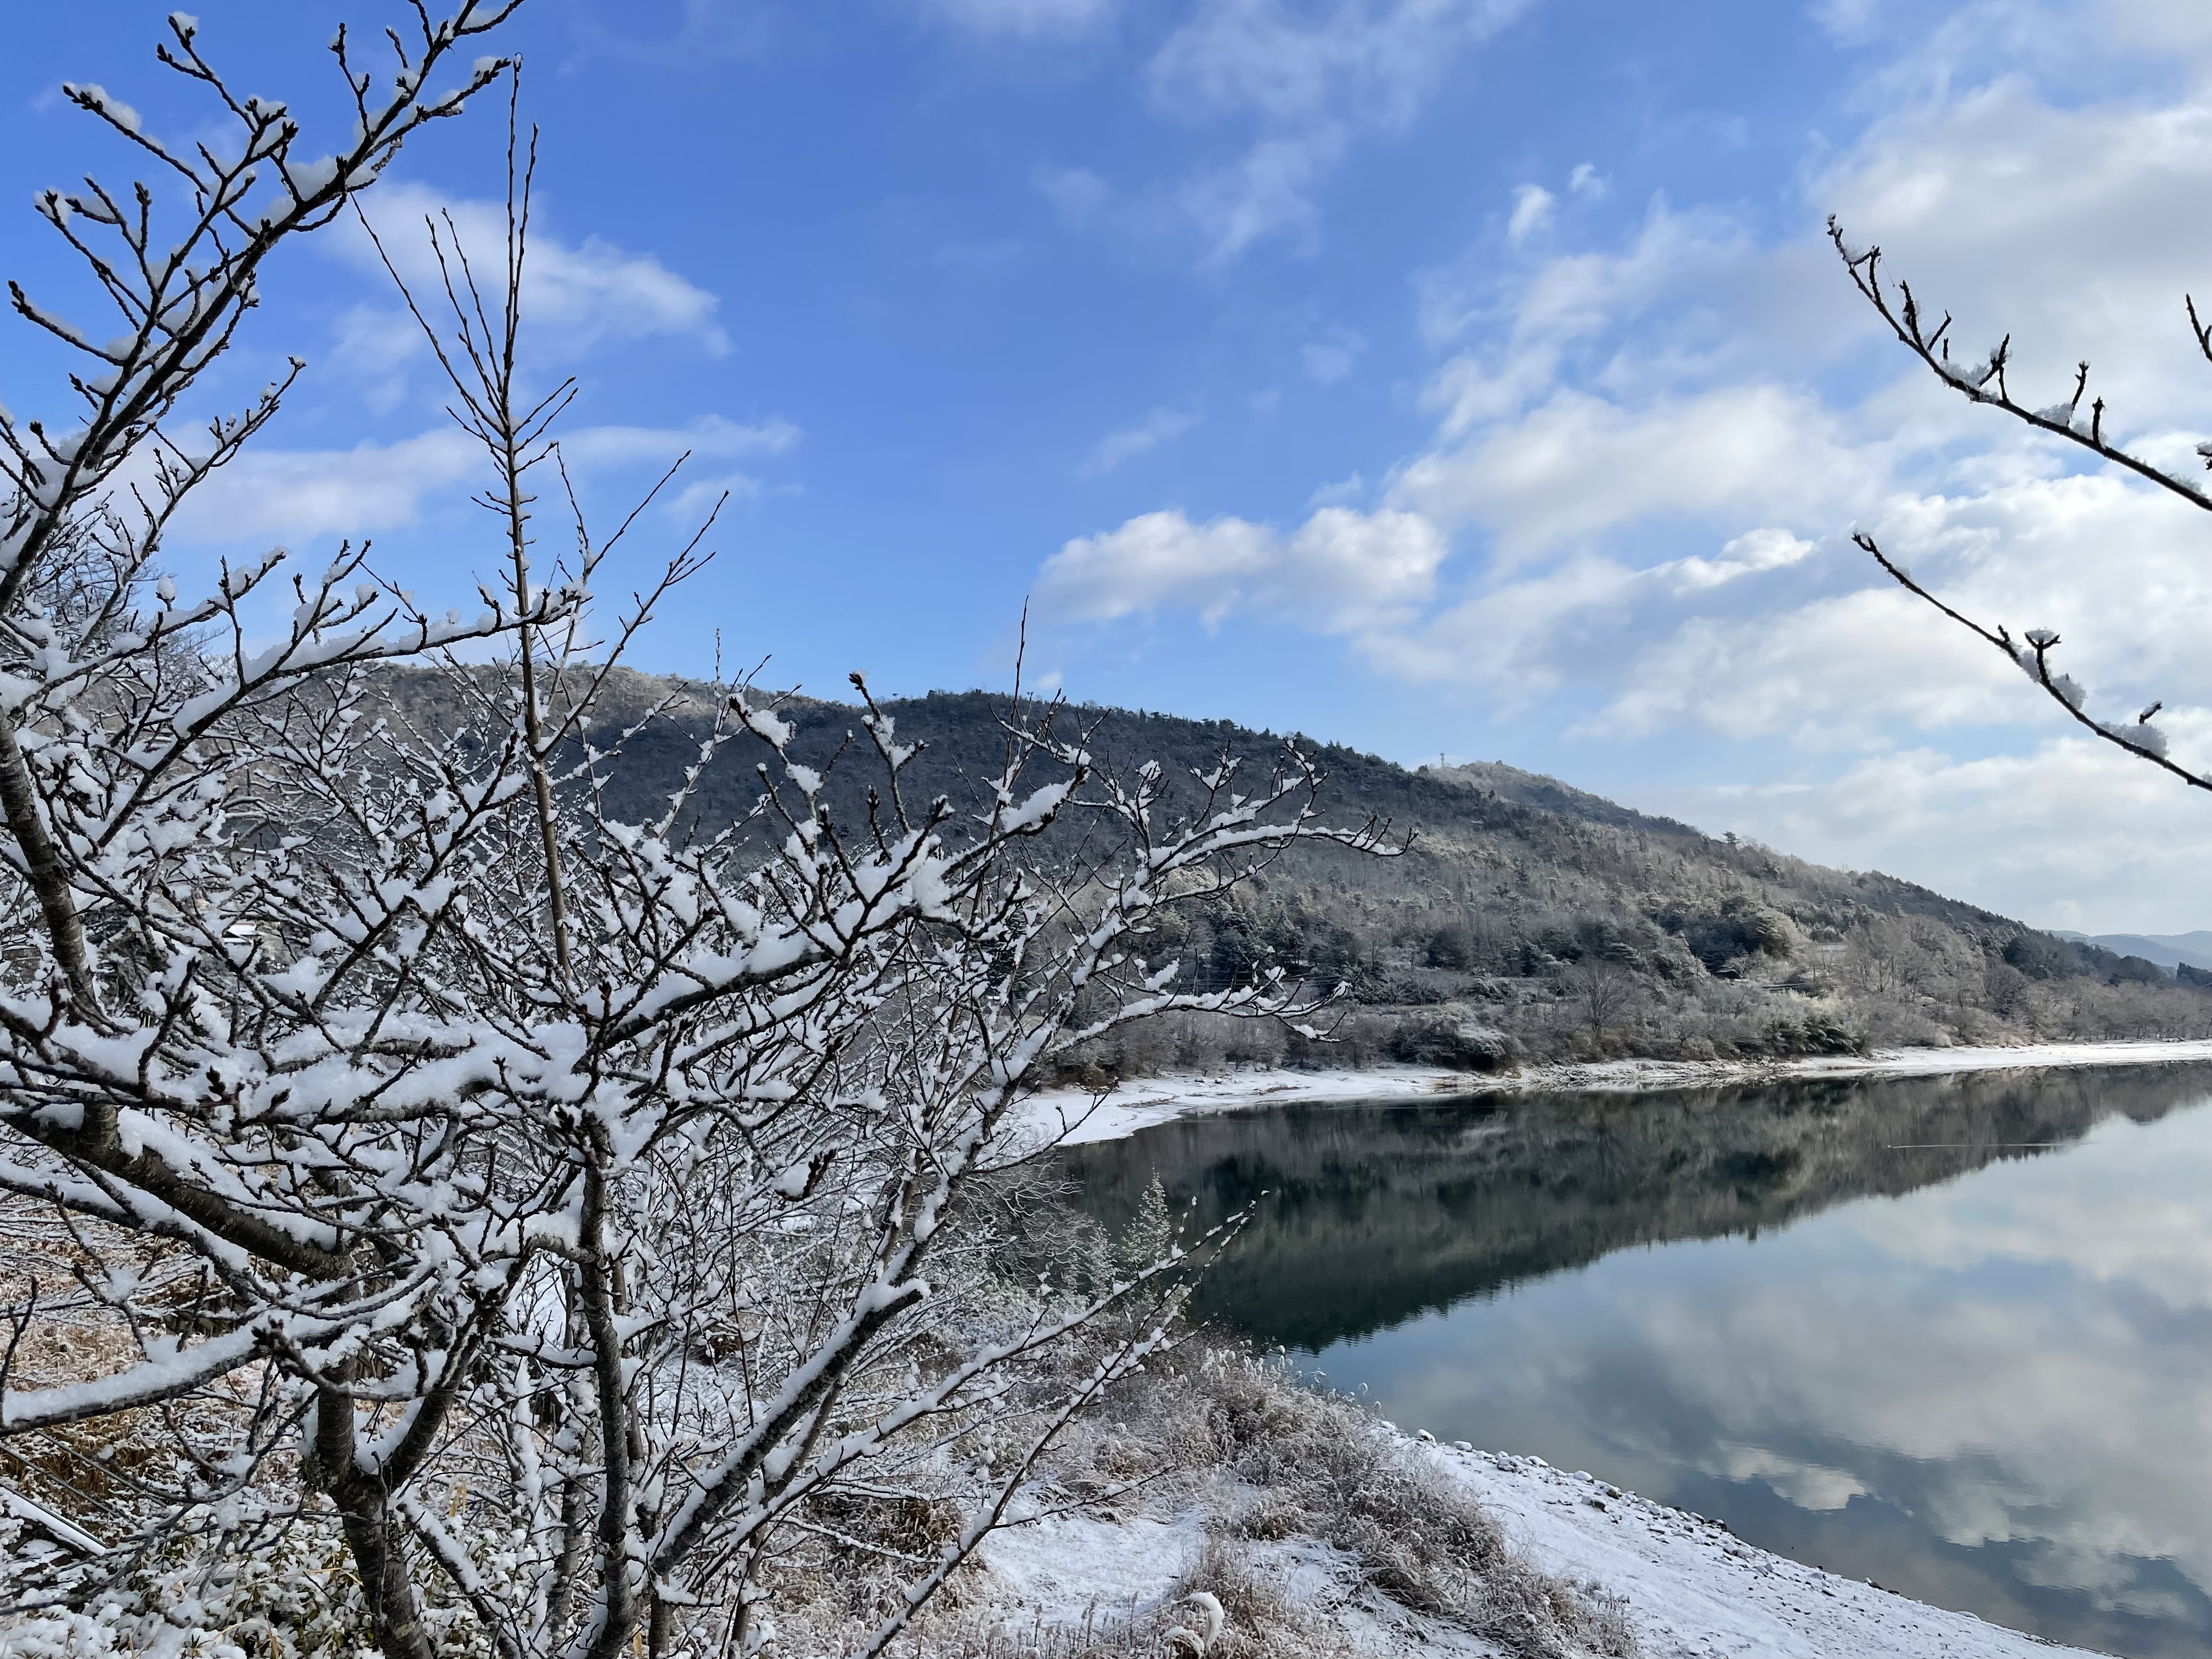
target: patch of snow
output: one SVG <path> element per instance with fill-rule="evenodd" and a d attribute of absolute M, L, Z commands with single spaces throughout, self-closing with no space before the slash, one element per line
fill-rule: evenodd
<path fill-rule="evenodd" d="M 1025 1103 L 1023 1122 L 1028 1133 L 1073 1145 L 1124 1138 L 1160 1122 L 1261 1106 L 1302 1102 L 1366 1102 L 1440 1096 L 1550 1091 L 1641 1091 L 1814 1078 L 1918 1076 L 1992 1070 L 2172 1064 L 2212 1060 L 2212 1039 L 1913 1048 L 1775 1061 L 1670 1061 L 1644 1060 L 1532 1066 L 1502 1073 L 1472 1073 L 1431 1066 L 1397 1066 L 1308 1071 L 1251 1069 L 1216 1075 L 1173 1075 L 1130 1080 L 1103 1094 L 1071 1088 L 1042 1091 Z"/>
<path fill-rule="evenodd" d="M 981 1556 L 1012 1603 L 1052 1624 L 1079 1626 L 1093 1612 L 1101 1619 L 1157 1603 L 1170 1593 L 1182 1571 L 1197 1557 L 1205 1541 L 1204 1516 L 1194 1508 L 1165 1521 L 1146 1516 L 1111 1521 L 1081 1513 L 1047 1514 L 991 1533 L 981 1547 Z"/>
<path fill-rule="evenodd" d="M 1072 1145 L 1121 1139 L 1159 1122 L 1255 1106 L 1309 1101 L 1424 1097 L 1482 1086 L 1484 1079 L 1444 1068 L 1393 1066 L 1369 1069 L 1336 1068 L 1318 1071 L 1249 1070 L 1215 1076 L 1181 1075 L 1134 1079 L 1103 1096 L 1076 1089 L 1044 1090 L 1025 1103 L 1025 1121 L 1031 1129 Z"/>
<path fill-rule="evenodd" d="M 1074 1630 L 1150 1611 L 1167 1603 L 1206 1543 L 1206 1512 L 1194 1506 L 1166 1520 L 1146 1516 L 1115 1520 L 1084 1513 L 1049 1514 L 989 1534 L 979 1552 L 994 1582 L 993 1601 L 1000 1621 L 1027 1632 L 1034 1621 Z M 1374 1589 L 1360 1587 L 1351 1558 L 1310 1538 L 1293 1538 L 1246 1545 L 1251 1565 L 1279 1581 L 1290 1602 L 1337 1629 L 1357 1651 L 1382 1659 L 1511 1659 L 1505 1650 L 1449 1622 L 1410 1611 Z"/>
<path fill-rule="evenodd" d="M 1595 1578 L 1614 1595 L 1626 1596 L 1644 1659 L 1708 1659 L 1708 1656 L 1755 1656 L 1759 1659 L 2092 1659 L 2086 1650 L 2067 1648 L 1795 1562 L 1744 1544 L 1723 1526 L 1528 1458 L 1426 1445 L 1422 1451 L 1474 1492 L 1537 1566 L 1564 1577 Z"/>
<path fill-rule="evenodd" d="M 1774 1555 L 1741 1542 L 1721 1523 L 1651 1502 L 1587 1475 L 1554 1469 L 1540 1461 L 1406 1438 L 1407 1443 L 1468 1486 L 1535 1568 L 1624 1597 L 1643 1659 L 2098 1659 L 2085 1650 L 2064 1647 Z M 1009 1621 L 1074 1627 L 1162 1606 L 1206 1541 L 1206 1514 L 1195 1506 L 1170 1517 L 1110 1518 L 1094 1512 L 1048 1513 L 989 1536 L 981 1552 L 994 1581 L 994 1603 Z M 1279 1574 L 1292 1601 L 1337 1630 L 1359 1651 L 1424 1659 L 1498 1655 L 1502 1650 L 1448 1622 L 1416 1614 L 1358 1582 L 1350 1560 L 1310 1539 L 1252 1546 L 1259 1567 Z"/>

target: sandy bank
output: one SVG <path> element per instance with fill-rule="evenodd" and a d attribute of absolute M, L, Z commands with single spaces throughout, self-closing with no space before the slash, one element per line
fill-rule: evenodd
<path fill-rule="evenodd" d="M 1131 1080 L 1102 1097 L 1072 1089 L 1042 1091 L 1027 1104 L 1028 1119 L 1038 1134 L 1079 1143 L 1118 1139 L 1176 1118 L 1295 1102 L 1408 1099 L 1462 1095 L 1570 1091 L 1639 1091 L 1707 1086 L 1797 1078 L 1925 1075 L 1986 1070 L 2165 1064 L 2212 1060 L 2212 1039 L 1905 1049 L 1780 1061 L 1668 1061 L 1626 1060 L 1589 1064 L 1532 1066 L 1495 1076 L 1407 1066 L 1306 1071 L 1253 1069 L 1214 1076 L 1170 1076 Z"/>

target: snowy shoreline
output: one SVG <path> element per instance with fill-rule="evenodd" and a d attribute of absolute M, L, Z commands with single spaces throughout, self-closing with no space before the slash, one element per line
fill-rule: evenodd
<path fill-rule="evenodd" d="M 2055 1659 L 2088 1654 L 1743 1544 L 1722 1523 L 1658 1504 L 1581 1474 L 1561 1471 L 1534 1458 L 1436 1446 L 1427 1449 L 1493 1513 L 1539 1567 L 1564 1576 L 1592 1577 L 1627 1602 L 1644 1659 L 1699 1659 L 1723 1655 L 1784 1659 Z"/>
<path fill-rule="evenodd" d="M 1407 1066 L 1304 1071 L 1255 1069 L 1214 1076 L 1183 1075 L 1134 1079 L 1103 1096 L 1072 1089 L 1042 1091 L 1026 1104 L 1027 1121 L 1039 1134 L 1070 1146 L 1121 1139 L 1157 1124 L 1256 1107 L 1308 1102 L 1369 1102 L 1459 1096 L 1576 1091 L 1643 1091 L 1817 1078 L 1936 1075 L 1975 1071 L 2169 1064 L 2212 1060 L 2212 1040 L 2174 1040 L 1887 1050 L 1867 1055 L 1823 1056 L 1779 1061 L 1672 1061 L 1641 1060 L 1533 1066 L 1496 1075 Z"/>
<path fill-rule="evenodd" d="M 1778 1556 L 1741 1542 L 1722 1523 L 1654 1503 L 1590 1477 L 1526 1458 L 1421 1441 L 1418 1449 L 1472 1492 L 1535 1567 L 1573 1581 L 1593 1581 L 1624 1602 L 1644 1659 L 2031 1659 L 2102 1658 Z M 1093 1608 L 1166 1598 L 1205 1543 L 1206 1516 L 1194 1507 L 1173 1515 L 1113 1518 L 1060 1510 L 993 1535 L 983 1548 L 1008 1620 L 1077 1626 Z M 1334 1553 L 1309 1539 L 1285 1539 L 1263 1554 L 1309 1616 L 1334 1626 L 1358 1650 L 1425 1659 L 1503 1657 L 1502 1649 L 1350 1586 Z"/>

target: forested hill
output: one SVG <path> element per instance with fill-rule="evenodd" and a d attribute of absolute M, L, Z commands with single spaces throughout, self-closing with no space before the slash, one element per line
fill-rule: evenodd
<path fill-rule="evenodd" d="M 1385 818 L 1400 830 L 1425 834 L 1509 817 L 1516 806 L 1655 836 L 1704 840 L 1700 831 L 1672 819 L 1648 816 L 1537 775 L 1490 763 L 1449 770 L 1411 769 L 1342 745 L 1315 743 L 1302 734 L 1256 731 L 1232 724 L 1147 712 L 1074 705 L 1054 716 L 1058 732 L 1081 739 L 1105 769 L 1126 775 L 1149 759 L 1164 769 L 1170 804 L 1188 810 L 1198 800 L 1192 774 L 1212 770 L 1224 756 L 1240 758 L 1250 775 L 1265 778 L 1287 740 L 1316 757 L 1328 776 L 1328 803 L 1339 819 Z M 908 774 L 910 796 L 920 801 L 944 793 L 958 804 L 974 799 L 1004 763 L 1008 700 L 977 690 L 892 701 L 884 706 L 896 723 L 897 741 L 924 745 Z M 624 703 L 641 705 L 646 689 L 674 690 L 701 700 L 629 744 L 615 801 L 628 813 L 647 814 L 691 761 L 710 689 L 672 681 L 628 686 Z M 796 750 L 811 765 L 823 766 L 848 740 L 865 744 L 856 707 L 794 696 L 780 711 L 798 733 Z M 721 763 L 705 781 L 699 805 L 708 818 L 732 817 L 750 806 L 759 790 L 752 769 L 764 750 L 748 745 L 741 764 Z M 866 789 L 879 775 L 860 764 L 830 773 L 825 789 L 835 810 L 864 807 Z"/>
<path fill-rule="evenodd" d="M 1443 778 L 1463 788 L 1470 787 L 1503 799 L 1613 827 L 1702 838 L 1704 832 L 1672 818 L 1647 815 L 1541 775 L 1530 773 L 1499 762 L 1476 762 L 1446 769 L 1422 768 L 1419 776 Z"/>
<path fill-rule="evenodd" d="M 1301 848 L 1231 902 L 1184 916 L 1158 942 L 1182 962 L 1182 982 L 1214 988 L 1277 965 L 1309 981 L 1347 987 L 1346 1014 L 1326 1050 L 1267 1025 L 1196 1018 L 1160 1024 L 1090 1058 L 1104 1075 L 1232 1061 L 1418 1060 L 1482 1067 L 1526 1057 L 1720 1057 L 1839 1050 L 1868 1045 L 2212 1034 L 2212 995 L 2147 961 L 2031 930 L 2020 922 L 1878 872 L 1841 872 L 1635 811 L 1553 780 L 1494 763 L 1408 769 L 1368 753 L 1300 741 L 1327 770 L 1322 805 L 1338 823 L 1385 818 L 1414 848 L 1396 860 Z M 1194 810 L 1200 797 L 1194 777 L 1232 754 L 1264 776 L 1285 738 L 1224 722 L 1077 705 L 1054 716 L 1109 769 L 1126 776 L 1148 759 L 1165 769 L 1171 812 Z M 1006 755 L 1004 697 L 964 691 L 891 702 L 898 741 L 925 745 L 906 775 L 909 799 L 981 806 Z M 635 821 L 660 816 L 714 715 L 710 686 L 629 676 L 599 724 L 597 741 L 659 696 L 676 699 L 668 715 L 625 744 L 606 795 L 613 815 Z M 862 823 L 878 769 L 839 750 L 866 740 L 854 707 L 793 697 L 783 707 L 799 759 L 827 773 L 823 795 L 841 823 Z M 764 747 L 749 738 L 726 749 L 700 781 L 690 805 L 702 827 L 727 824 L 757 801 Z M 433 676 L 396 678 L 393 701 L 428 730 L 458 719 Z"/>

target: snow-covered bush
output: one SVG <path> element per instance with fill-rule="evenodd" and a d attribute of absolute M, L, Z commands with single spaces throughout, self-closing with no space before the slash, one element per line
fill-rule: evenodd
<path fill-rule="evenodd" d="M 92 1375 L 4 1378 L 0 1444 L 45 1443 L 58 1489 L 100 1463 L 70 1428 L 131 1413 L 168 1451 L 115 1483 L 98 1516 L 107 1549 L 17 1579 L 15 1645 L 229 1654 L 374 1647 L 392 1659 L 755 1651 L 767 1638 L 785 1565 L 823 1540 L 896 1559 L 908 1586 L 878 1621 L 880 1650 L 971 1552 L 1054 1433 L 1157 1346 L 1184 1246 L 1091 1296 L 996 1297 L 973 1264 L 990 1246 L 982 1187 L 1054 1137 L 1024 1097 L 1076 1046 L 1159 1012 L 1288 1013 L 1276 981 L 1185 994 L 1147 960 L 1146 934 L 1168 907 L 1215 900 L 1296 840 L 1376 843 L 1314 819 L 1314 765 L 1295 749 L 1252 786 L 1227 762 L 1205 773 L 1194 815 L 1164 810 L 1158 768 L 1108 776 L 1066 709 L 1009 702 L 1000 769 L 967 801 L 913 799 L 903 777 L 915 752 L 872 701 L 840 765 L 872 772 L 864 818 L 833 813 L 770 699 L 726 684 L 691 771 L 757 758 L 762 793 L 739 822 L 694 823 L 688 782 L 649 823 L 618 822 L 599 789 L 628 733 L 599 720 L 600 696 L 653 607 L 701 567 L 696 537 L 641 584 L 633 610 L 595 622 L 591 594 L 610 551 L 578 515 L 565 561 L 538 550 L 532 503 L 560 465 L 554 425 L 573 388 L 524 395 L 514 327 L 528 229 L 528 163 L 511 149 L 509 240 L 489 260 L 442 237 L 450 306 L 410 295 L 453 379 L 458 418 L 484 447 L 500 537 L 465 615 L 379 583 L 356 549 L 316 574 L 276 550 L 186 599 L 155 562 L 178 505 L 276 413 L 283 386 L 194 439 L 175 411 L 240 323 L 267 252 L 343 210 L 423 121 L 457 112 L 503 71 L 497 58 L 446 67 L 518 3 L 465 0 L 448 19 L 416 15 L 385 91 L 334 42 L 360 120 L 342 152 L 302 163 L 284 106 L 231 94 L 179 13 L 164 57 L 241 125 L 238 150 L 167 145 L 99 88 L 70 95 L 186 184 L 188 222 L 173 232 L 156 191 L 42 196 L 40 211 L 86 258 L 125 331 L 104 346 L 26 296 L 16 309 L 85 357 L 76 423 L 0 422 L 0 1187 L 68 1218 L 68 1237 L 9 1310 L 18 1336 L 58 1316 L 106 1324 L 118 1352 Z M 953 1516 L 921 1549 L 836 1523 L 912 1501 Z M 392 689 L 404 665 L 446 675 L 456 722 L 410 726 Z M 1134 1304 L 1071 1374 L 1035 1364 L 1110 1306 Z M 320 1572 L 331 1632 L 300 1611 Z"/>

